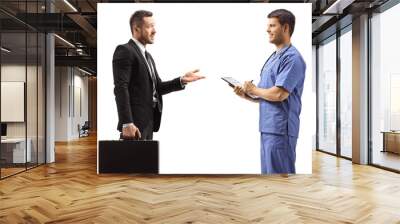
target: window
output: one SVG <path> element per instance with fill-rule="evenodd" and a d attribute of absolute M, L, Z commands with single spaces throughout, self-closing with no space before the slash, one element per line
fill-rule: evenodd
<path fill-rule="evenodd" d="M 398 58 L 398 52 L 400 52 L 400 43 L 398 42 L 400 34 L 396 28 L 400 17 L 400 5 L 397 5 L 379 14 L 374 14 L 371 20 L 371 77 L 370 84 L 371 88 L 370 105 L 371 134 L 372 147 L 371 162 L 373 164 L 397 170 L 400 170 L 400 105 L 399 101 L 400 91 L 400 66 Z"/>
<path fill-rule="evenodd" d="M 342 32 L 340 39 L 340 151 L 341 156 L 352 158 L 352 38 L 351 25 Z"/>
<path fill-rule="evenodd" d="M 336 154 L 336 88 L 336 40 L 334 35 L 330 41 L 319 45 L 318 52 L 318 122 L 318 149 L 324 151 Z"/>

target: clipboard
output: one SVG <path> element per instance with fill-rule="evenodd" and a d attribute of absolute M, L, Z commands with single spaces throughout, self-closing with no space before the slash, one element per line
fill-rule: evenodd
<path fill-rule="evenodd" d="M 242 83 L 241 83 L 235 79 L 231 77 L 221 77 L 221 79 L 228 83 L 228 85 L 232 87 L 233 89 L 236 86 L 242 86 Z M 249 94 L 245 93 L 246 96 L 254 100 L 258 100 L 259 98 L 259 97 Z"/>
<path fill-rule="evenodd" d="M 233 88 L 236 86 L 242 86 L 242 83 L 241 83 L 235 79 L 231 77 L 221 77 L 221 79 L 228 83 L 230 87 L 231 86 Z"/>

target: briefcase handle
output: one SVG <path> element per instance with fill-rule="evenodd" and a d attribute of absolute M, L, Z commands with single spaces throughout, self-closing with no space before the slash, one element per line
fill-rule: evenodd
<path fill-rule="evenodd" d="M 122 133 L 120 133 L 120 139 L 118 140 L 125 141 L 133 141 L 131 140 L 138 141 L 143 141 L 143 140 L 136 137 L 137 138 L 129 139 L 124 139 L 122 135 Z"/>

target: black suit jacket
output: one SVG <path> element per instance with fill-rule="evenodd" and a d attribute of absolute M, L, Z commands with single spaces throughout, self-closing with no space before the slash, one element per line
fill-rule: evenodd
<path fill-rule="evenodd" d="M 153 131 L 159 131 L 162 111 L 162 95 L 175 91 L 181 90 L 185 87 L 181 85 L 179 77 L 170 81 L 163 82 L 158 75 L 154 61 L 150 55 L 150 62 L 153 66 L 157 80 L 156 87 L 159 102 L 156 110 L 153 110 L 153 82 L 151 78 L 149 70 L 144 57 L 136 43 L 131 39 L 128 43 L 117 46 L 113 56 L 113 63 L 114 91 L 117 107 L 119 119 L 117 128 L 120 132 L 122 129 L 122 124 L 133 122 L 141 131 L 145 128 L 152 119 L 153 121 Z"/>

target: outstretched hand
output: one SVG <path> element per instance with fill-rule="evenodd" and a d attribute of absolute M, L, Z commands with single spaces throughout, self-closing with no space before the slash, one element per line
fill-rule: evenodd
<path fill-rule="evenodd" d="M 187 72 L 181 79 L 181 82 L 182 80 L 183 84 L 185 84 L 196 81 L 202 79 L 206 78 L 204 77 L 206 76 L 202 76 L 198 74 L 199 70 L 200 69 L 195 69 L 195 70 Z"/>

